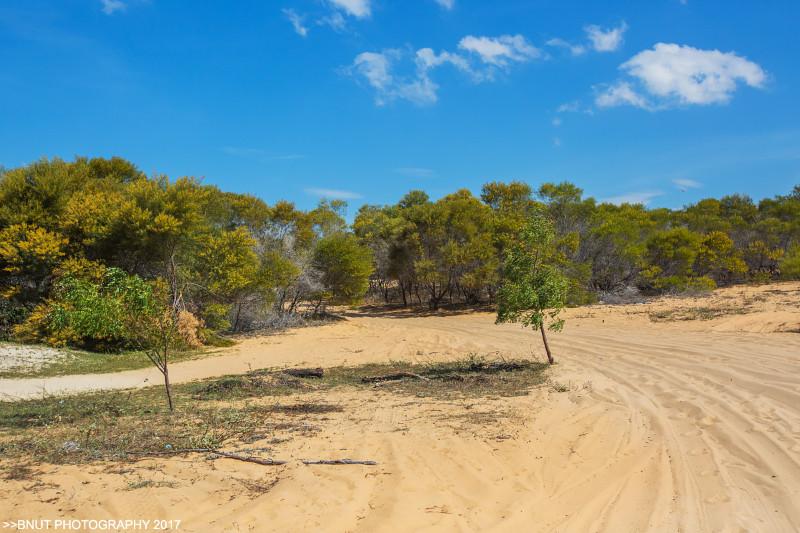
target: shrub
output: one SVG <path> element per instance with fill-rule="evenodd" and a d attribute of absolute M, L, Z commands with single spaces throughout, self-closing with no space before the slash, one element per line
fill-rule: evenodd
<path fill-rule="evenodd" d="M 141 312 L 147 305 L 152 296 L 152 288 L 138 276 L 130 275 L 119 269 L 113 268 L 106 270 L 100 283 L 67 275 L 56 283 L 54 299 L 36 307 L 24 323 L 15 328 L 15 334 L 23 341 L 41 341 L 53 345 L 74 345 L 90 349 L 104 351 L 116 350 L 130 346 L 126 324 L 126 314 Z"/>
<path fill-rule="evenodd" d="M 800 280 L 800 245 L 794 245 L 786 254 L 780 262 L 780 271 L 782 279 L 791 280 Z"/>

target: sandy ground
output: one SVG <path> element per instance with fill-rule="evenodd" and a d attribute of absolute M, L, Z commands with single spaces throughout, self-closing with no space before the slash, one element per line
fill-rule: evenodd
<path fill-rule="evenodd" d="M 41 346 L 35 346 L 14 344 L 10 343 L 0 342 L 0 371 L 22 370 L 30 370 L 39 368 L 44 365 L 66 356 L 66 352 L 58 349 Z"/>
<path fill-rule="evenodd" d="M 291 462 L 285 467 L 264 467 L 227 460 L 208 461 L 201 457 L 145 461 L 135 465 L 45 466 L 37 481 L 0 481 L 0 520 L 27 518 L 181 518 L 181 531 L 420 531 L 795 532 L 800 530 L 800 288 L 800 283 L 725 290 L 703 299 L 670 299 L 647 304 L 569 310 L 566 331 L 551 338 L 558 364 L 550 372 L 551 379 L 569 387 L 564 393 L 546 385 L 521 398 L 445 401 L 374 392 L 336 391 L 319 399 L 344 408 L 309 420 L 318 430 L 309 438 L 293 438 L 277 447 L 276 455 Z M 474 353 L 542 357 L 538 337 L 513 325 L 496 326 L 490 313 L 418 317 L 358 314 L 336 324 L 246 340 L 223 356 L 174 365 L 174 378 L 181 381 L 278 365 L 331 365 L 395 359 L 438 360 Z M 92 387 L 92 376 L 0 383 L 0 389 L 13 396 L 35 395 L 43 384 L 51 392 Z M 101 377 L 104 386 L 123 387 L 158 381 L 158 373 L 136 371 Z M 298 459 L 334 457 L 374 459 L 379 466 L 303 466 Z M 135 488 L 142 479 L 150 482 L 148 487 Z"/>

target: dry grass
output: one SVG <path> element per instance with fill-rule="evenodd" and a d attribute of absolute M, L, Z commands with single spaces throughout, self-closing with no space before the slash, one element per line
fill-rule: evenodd
<path fill-rule="evenodd" d="M 672 309 L 657 311 L 649 313 L 650 321 L 657 322 L 689 321 L 698 320 L 712 320 L 724 316 L 746 314 L 751 311 L 747 307 L 739 306 L 735 307 L 731 306 L 725 307 L 696 307 L 677 309 Z"/>
<path fill-rule="evenodd" d="M 321 379 L 305 379 L 288 376 L 279 370 L 254 372 L 240 376 L 230 376 L 174 386 L 176 412 L 169 412 L 165 407 L 163 388 L 157 387 L 128 391 L 101 392 L 0 404 L 0 456 L 17 462 L 80 463 L 101 460 L 133 460 L 147 456 L 176 453 L 180 450 L 235 448 L 260 441 L 275 445 L 297 438 L 312 436 L 320 431 L 329 414 L 344 412 L 343 407 L 321 401 L 308 401 L 308 391 L 323 392 L 336 387 L 345 387 L 371 394 L 380 391 L 442 399 L 457 397 L 494 397 L 522 395 L 543 382 L 545 365 L 528 361 L 490 360 L 473 356 L 459 361 L 424 365 L 396 362 L 329 369 Z M 406 372 L 410 378 L 373 384 L 364 382 L 364 378 Z M 302 400 L 286 402 L 281 399 L 293 395 L 304 395 Z M 13 471 L 6 468 L 5 476 L 24 475 L 23 470 Z M 271 448 L 261 448 L 261 452 L 271 453 Z"/>

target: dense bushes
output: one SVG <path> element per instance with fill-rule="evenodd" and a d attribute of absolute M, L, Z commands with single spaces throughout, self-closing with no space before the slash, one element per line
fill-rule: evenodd
<path fill-rule="evenodd" d="M 159 284 L 168 288 L 168 298 L 187 343 L 196 343 L 214 332 L 296 323 L 296 314 L 320 312 L 327 303 L 356 304 L 367 290 L 374 300 L 436 307 L 451 303 L 478 304 L 495 302 L 505 259 L 535 215 L 552 223 L 551 261 L 568 285 L 567 304 L 593 302 L 599 294 L 636 290 L 656 292 L 704 289 L 737 282 L 800 278 L 800 186 L 787 195 L 755 202 L 741 194 L 703 200 L 679 210 L 647 209 L 641 205 L 599 203 L 572 184 L 544 184 L 536 190 L 521 182 L 485 184 L 479 197 L 464 189 L 432 201 L 424 191 L 411 191 L 392 206 L 362 206 L 349 229 L 343 201 L 323 201 L 312 211 L 300 211 L 287 201 L 270 206 L 252 196 L 224 192 L 191 178 L 147 177 L 125 159 L 78 159 L 74 161 L 44 160 L 0 173 L 0 339 L 15 331 L 20 338 L 109 349 L 123 347 L 132 340 L 121 322 L 138 309 L 130 299 Z"/>
<path fill-rule="evenodd" d="M 138 310 L 128 298 L 159 280 L 170 288 L 170 303 L 187 324 L 195 320 L 199 330 L 238 330 L 291 320 L 277 320 L 274 315 L 299 313 L 329 298 L 350 302 L 362 297 L 371 271 L 368 250 L 347 233 L 343 202 L 324 202 L 307 213 L 284 201 L 270 207 L 255 197 L 224 192 L 188 177 L 172 181 L 162 176 L 148 178 L 127 161 L 79 158 L 72 162 L 45 160 L 4 172 L 0 178 L 0 337 L 14 330 L 19 338 L 108 349 L 124 348 L 130 341 L 120 320 Z M 341 268 L 358 260 L 361 264 L 342 273 Z M 338 239 L 348 245 L 330 247 Z"/>
<path fill-rule="evenodd" d="M 371 282 L 372 296 L 387 302 L 426 303 L 434 309 L 443 302 L 490 302 L 495 299 L 504 250 L 512 246 L 531 217 L 540 212 L 554 224 L 554 261 L 569 282 L 568 304 L 591 302 L 600 294 L 627 292 L 632 288 L 652 293 L 708 289 L 737 282 L 800 278 L 800 186 L 789 195 L 763 200 L 758 204 L 741 194 L 704 200 L 680 210 L 648 209 L 641 205 L 611 205 L 583 197 L 581 190 L 570 183 L 542 185 L 535 193 L 526 183 L 492 183 L 484 186 L 480 200 L 463 190 L 434 202 L 422 191 L 413 191 L 393 206 L 362 206 L 354 223 L 354 232 L 374 251 L 375 269 Z"/>

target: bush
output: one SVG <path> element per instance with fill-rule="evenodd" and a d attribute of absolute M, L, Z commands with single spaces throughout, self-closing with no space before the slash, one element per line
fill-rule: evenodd
<path fill-rule="evenodd" d="M 14 327 L 23 322 L 26 317 L 29 313 L 29 309 L 24 306 L 17 304 L 10 300 L 0 297 L 0 340 L 8 340 L 11 336 Z"/>
<path fill-rule="evenodd" d="M 21 340 L 31 342 L 39 341 L 58 346 L 69 345 L 100 351 L 113 351 L 131 346 L 125 324 L 127 314 L 140 312 L 147 307 L 152 296 L 152 287 L 138 276 L 125 274 L 121 269 L 111 268 L 106 271 L 99 283 L 67 275 L 56 283 L 53 299 L 36 307 L 24 323 L 15 328 L 15 334 Z"/>
<path fill-rule="evenodd" d="M 780 262 L 780 267 L 781 278 L 787 280 L 800 280 L 800 245 L 794 245 L 786 254 Z"/>

